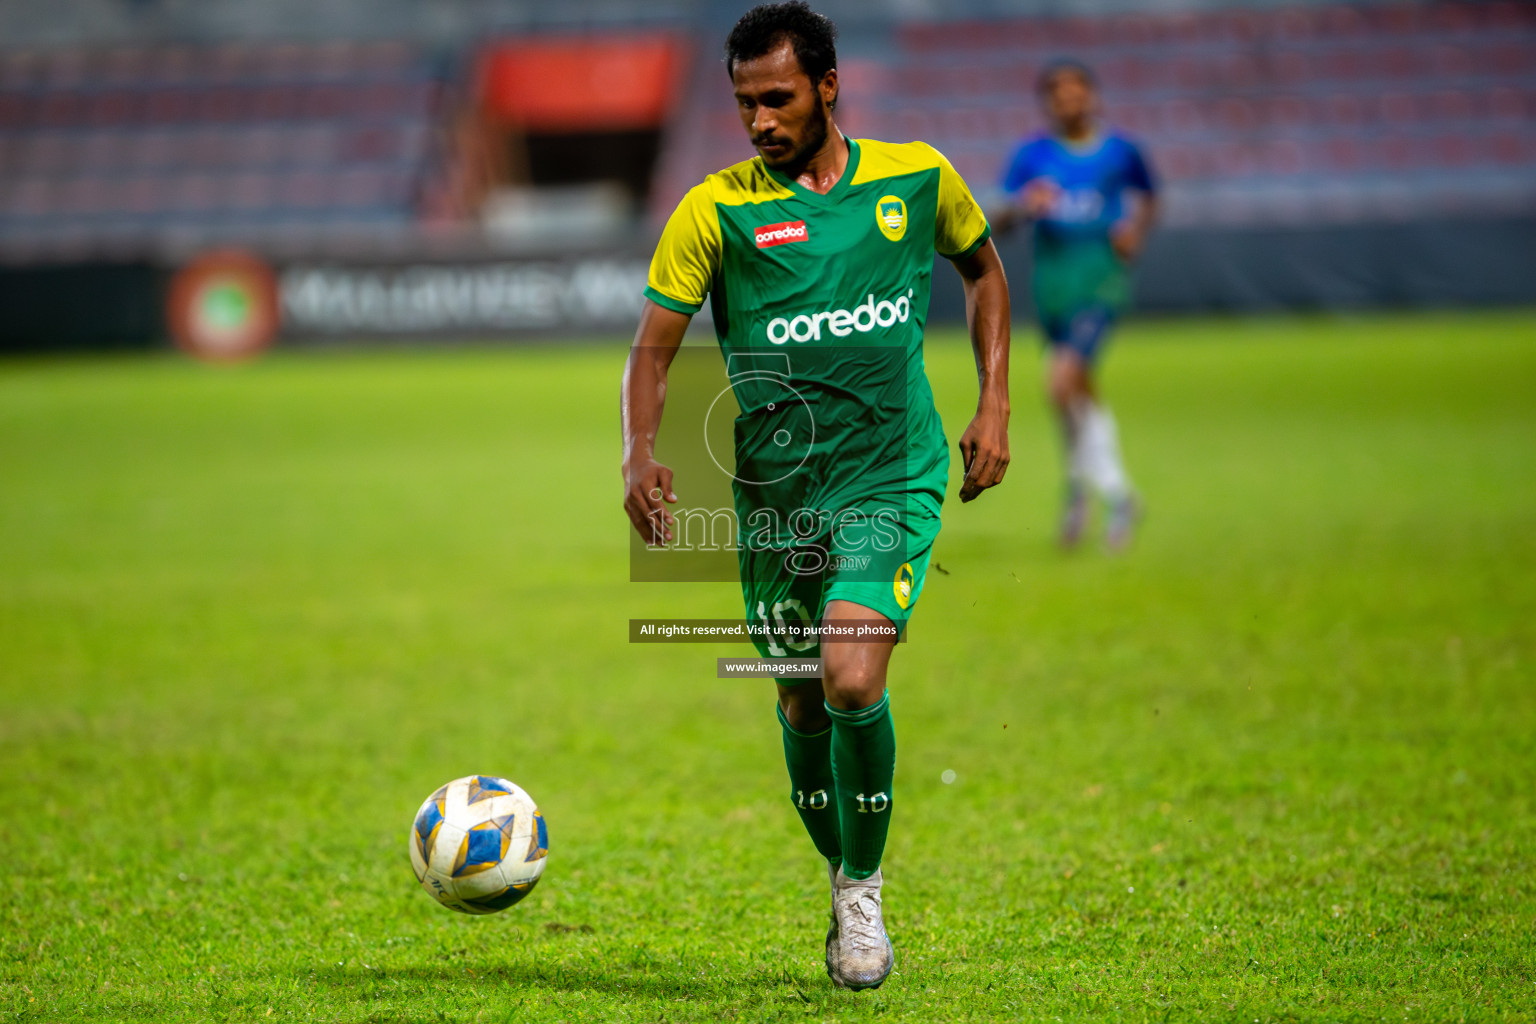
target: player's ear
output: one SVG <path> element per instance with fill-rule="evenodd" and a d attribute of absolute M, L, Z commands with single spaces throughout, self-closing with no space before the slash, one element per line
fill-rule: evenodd
<path fill-rule="evenodd" d="M 835 109 L 838 97 L 839 87 L 837 69 L 833 67 L 827 71 L 818 85 L 818 90 L 821 98 L 830 111 Z"/>

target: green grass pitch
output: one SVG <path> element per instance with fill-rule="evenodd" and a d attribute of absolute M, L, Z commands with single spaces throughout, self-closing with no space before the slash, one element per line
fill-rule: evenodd
<path fill-rule="evenodd" d="M 898 970 L 878 993 L 834 992 L 820 967 L 826 879 L 791 809 L 768 683 L 715 680 L 712 659 L 746 648 L 627 645 L 628 617 L 740 615 L 732 585 L 628 585 L 615 401 L 623 343 L 510 350 L 279 353 L 251 366 L 212 369 L 173 357 L 10 361 L 0 373 L 0 1020 L 672 1021 L 857 1020 L 1397 1021 L 1530 1020 L 1536 1012 L 1536 673 L 1536 318 L 1527 312 L 1322 319 L 1144 321 L 1127 328 L 1106 369 L 1128 456 L 1151 513 L 1128 557 L 1053 550 L 1057 462 L 1030 333 L 1015 348 L 1014 466 L 1004 487 L 965 507 L 951 499 L 927 590 L 892 672 L 899 755 L 886 904 Z M 439 783 L 471 772 L 503 773 L 529 788 L 549 818 L 552 847 L 545 880 L 522 906 L 488 919 L 460 918 L 417 891 L 404 844 L 414 808 Z M 953 331 L 930 342 L 929 367 L 952 440 L 975 399 L 968 348 Z"/>

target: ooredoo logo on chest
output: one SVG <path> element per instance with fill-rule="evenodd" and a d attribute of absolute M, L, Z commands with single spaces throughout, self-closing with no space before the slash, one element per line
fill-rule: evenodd
<path fill-rule="evenodd" d="M 795 221 L 757 227 L 755 231 L 755 241 L 758 249 L 790 243 L 808 241 L 807 226 L 803 220 Z"/>

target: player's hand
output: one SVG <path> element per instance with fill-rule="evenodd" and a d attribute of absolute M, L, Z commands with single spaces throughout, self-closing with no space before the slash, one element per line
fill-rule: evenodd
<path fill-rule="evenodd" d="M 1031 219 L 1040 219 L 1048 215 L 1053 208 L 1061 191 L 1060 187 L 1054 181 L 1042 178 L 1030 182 L 1024 188 L 1021 198 L 1021 206 L 1025 215 Z"/>
<path fill-rule="evenodd" d="M 625 466 L 625 487 L 624 508 L 634 527 L 648 546 L 660 546 L 674 539 L 673 528 L 675 518 L 665 505 L 677 503 L 678 499 L 672 489 L 673 481 L 672 470 L 650 458 L 633 466 Z"/>
<path fill-rule="evenodd" d="M 963 434 L 958 444 L 965 468 L 965 476 L 960 488 L 959 495 L 962 502 L 968 502 L 1002 481 L 1010 461 L 1006 413 L 984 408 L 977 413 Z"/>
<path fill-rule="evenodd" d="M 1139 256 L 1145 241 L 1144 233 L 1132 223 L 1122 222 L 1111 229 L 1110 242 L 1115 253 L 1124 263 L 1131 263 Z"/>

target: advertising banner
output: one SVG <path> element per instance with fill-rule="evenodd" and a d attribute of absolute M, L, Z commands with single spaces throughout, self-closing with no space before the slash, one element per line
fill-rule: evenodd
<path fill-rule="evenodd" d="M 265 261 L 250 253 L 222 251 L 202 254 L 178 269 L 166 296 L 166 320 L 177 343 L 192 354 L 211 359 L 247 358 L 276 340 L 292 343 L 430 338 L 467 340 L 595 333 L 632 333 L 641 311 L 649 254 L 609 254 L 541 259 L 460 260 L 455 262 Z"/>
<path fill-rule="evenodd" d="M 345 265 L 298 262 L 281 268 L 278 277 L 283 336 L 291 338 L 443 336 L 474 338 L 515 334 L 632 331 L 640 314 L 649 256 L 584 256 L 557 260 L 502 260 L 480 263 Z"/>

